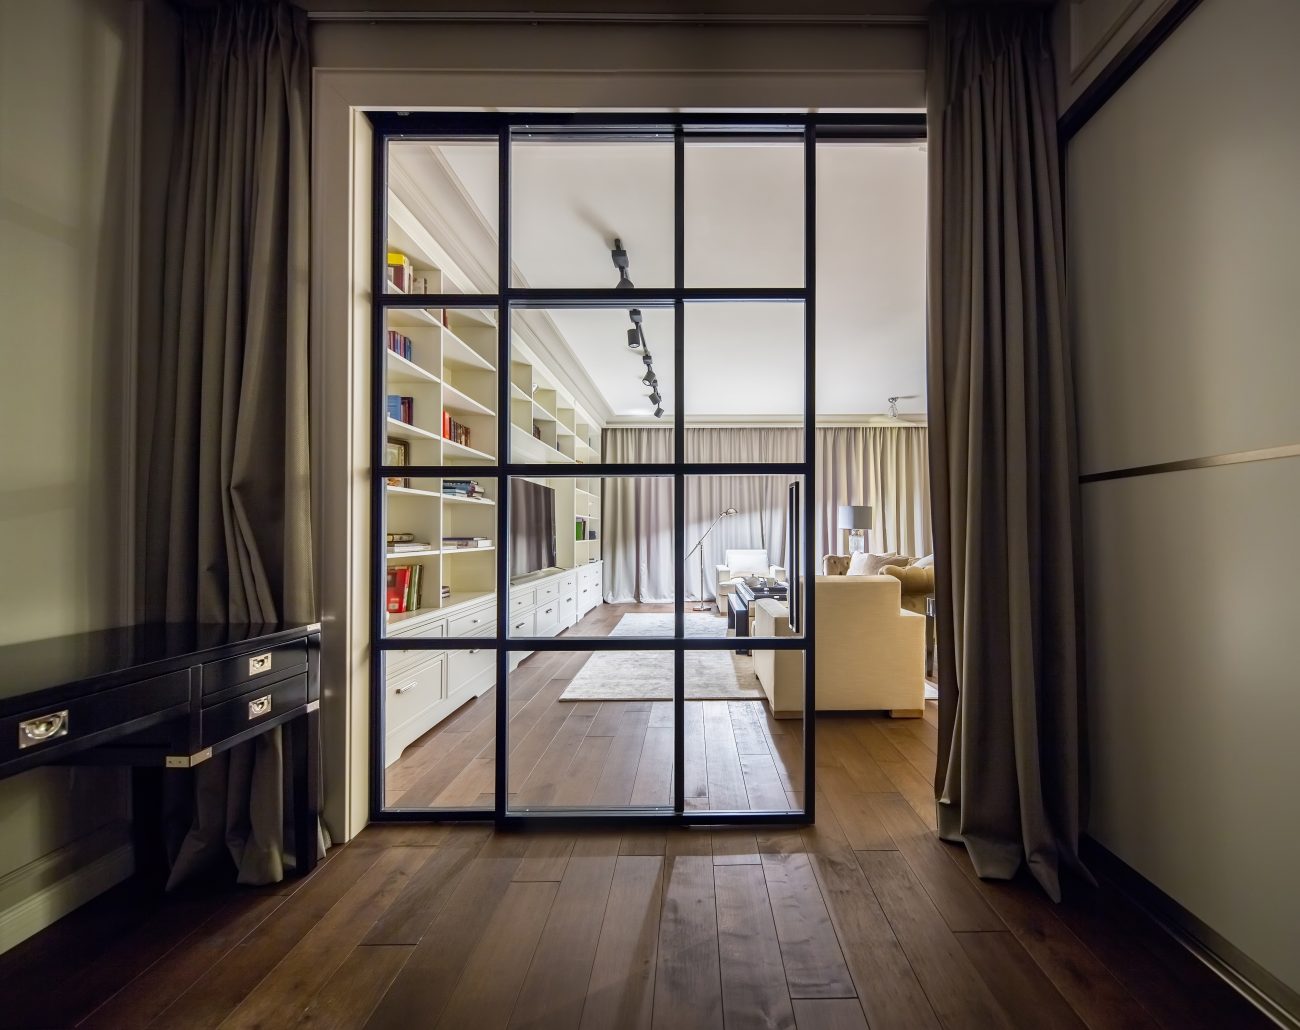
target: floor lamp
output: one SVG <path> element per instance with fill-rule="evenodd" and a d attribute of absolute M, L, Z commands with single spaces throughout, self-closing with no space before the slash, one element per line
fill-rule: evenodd
<path fill-rule="evenodd" d="M 720 512 L 696 544 L 686 555 L 686 560 L 698 550 L 700 554 L 700 590 L 697 604 L 693 610 L 697 612 L 708 611 L 705 601 L 705 575 L 704 556 L 702 547 L 706 539 L 722 518 L 738 515 L 738 510 L 734 507 L 729 507 Z"/>

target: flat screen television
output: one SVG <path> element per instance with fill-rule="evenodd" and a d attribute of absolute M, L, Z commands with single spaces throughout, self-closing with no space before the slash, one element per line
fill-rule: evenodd
<path fill-rule="evenodd" d="M 556 542 L 555 494 L 550 487 L 514 477 L 510 481 L 510 520 L 509 543 L 510 574 L 512 578 L 553 567 L 557 565 Z"/>

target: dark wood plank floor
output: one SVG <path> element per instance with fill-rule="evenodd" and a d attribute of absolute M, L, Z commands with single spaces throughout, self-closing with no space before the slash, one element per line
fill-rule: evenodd
<path fill-rule="evenodd" d="M 510 677 L 510 798 L 512 809 L 666 807 L 672 804 L 673 742 L 671 702 L 630 701 L 568 702 L 559 699 L 591 653 L 551 652 L 530 655 Z M 773 719 L 765 701 L 687 701 L 684 714 L 686 750 L 686 806 L 693 811 L 778 811 L 802 808 L 802 719 Z M 495 690 L 467 703 L 411 745 L 385 772 L 386 803 L 397 808 L 492 807 L 493 801 L 495 730 Z M 671 613 L 671 605 L 600 604 L 568 632 L 585 636 L 606 636 L 626 613 L 639 612 Z"/>
<path fill-rule="evenodd" d="M 130 884 L 113 890 L 0 958 L 0 1025 L 11 1027 L 232 1027 L 665 1028 L 765 1027 L 834 1028 L 1250 1028 L 1271 1025 L 1113 891 L 1068 882 L 1065 903 L 1053 906 L 1026 876 L 1008 884 L 978 881 L 963 850 L 935 838 L 920 788 L 931 774 L 935 739 L 933 710 L 925 721 L 898 722 L 866 717 L 820 720 L 818 823 L 804 831 L 782 828 L 510 834 L 479 826 L 371 826 L 346 846 L 334 848 L 312 877 L 278 887 L 159 897 Z"/>

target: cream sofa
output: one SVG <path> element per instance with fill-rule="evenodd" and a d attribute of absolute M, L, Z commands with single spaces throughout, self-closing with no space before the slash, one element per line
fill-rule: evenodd
<path fill-rule="evenodd" d="M 716 565 L 716 598 L 719 612 L 725 614 L 727 609 L 726 596 L 733 592 L 737 581 L 749 576 L 759 576 L 783 582 L 786 578 L 785 568 L 769 564 L 767 550 L 759 549 L 729 549 L 724 552 L 724 563 Z"/>
<path fill-rule="evenodd" d="M 896 717 L 921 717 L 924 707 L 924 616 L 901 609 L 901 586 L 897 577 L 883 576 L 818 576 L 815 580 L 816 621 L 815 640 L 816 657 L 815 692 L 817 711 L 882 710 Z M 803 653 L 754 649 L 755 669 L 775 717 L 801 716 L 803 708 Z M 755 603 L 753 635 L 757 638 L 791 635 L 787 606 L 766 598 Z"/>

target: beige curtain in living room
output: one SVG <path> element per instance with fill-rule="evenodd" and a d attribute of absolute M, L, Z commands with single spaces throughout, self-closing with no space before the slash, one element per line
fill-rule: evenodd
<path fill-rule="evenodd" d="M 817 430 L 818 509 L 817 554 L 842 553 L 844 544 L 837 522 L 839 504 L 871 505 L 873 526 L 867 537 L 867 549 L 876 553 L 895 552 L 917 558 L 933 552 L 929 477 L 928 430 L 923 426 L 824 426 Z"/>
<path fill-rule="evenodd" d="M 1049 12 L 1045 6 L 970 5 L 938 11 L 931 22 L 928 91 L 930 213 L 929 282 L 929 412 L 939 611 L 940 749 L 936 785 L 940 835 L 964 843 L 980 876 L 1009 879 L 1023 862 L 1053 899 L 1060 899 L 1060 869 L 1079 868 L 1078 845 L 1085 791 L 1082 764 L 1085 724 L 1080 681 L 1077 470 L 1070 351 L 1066 334 L 1062 206 Z"/>
<path fill-rule="evenodd" d="M 308 381 L 308 242 L 310 67 L 305 14 L 287 3 L 240 3 L 205 10 L 181 9 L 183 93 L 179 101 L 167 196 L 161 296 L 143 298 L 159 307 L 141 322 L 158 330 L 142 334 L 139 353 L 138 598 L 143 618 L 223 624 L 263 624 L 315 618 L 310 497 Z M 196 767 L 194 814 L 173 865 L 173 881 L 228 854 L 244 883 L 279 881 L 284 870 L 283 743 L 278 729 Z"/>

